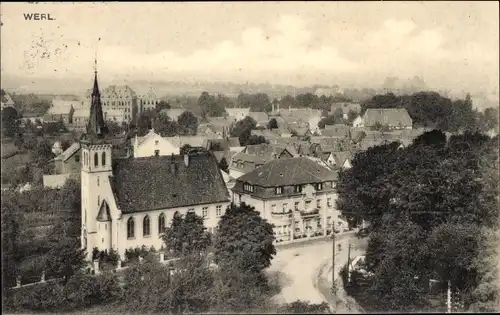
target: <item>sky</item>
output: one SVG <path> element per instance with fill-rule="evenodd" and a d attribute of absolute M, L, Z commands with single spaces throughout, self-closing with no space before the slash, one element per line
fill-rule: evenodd
<path fill-rule="evenodd" d="M 347 87 L 379 87 L 387 76 L 394 76 L 404 79 L 415 76 L 423 77 L 427 85 L 440 89 L 479 91 L 498 94 L 499 74 L 499 5 L 496 1 L 482 2 L 414 2 L 221 2 L 151 3 L 1 3 L 1 65 L 2 77 L 17 76 L 33 81 L 52 78 L 71 80 L 92 77 L 96 52 L 99 74 L 105 79 L 195 81 L 201 80 L 290 84 L 300 86 L 316 84 L 339 85 Z M 24 13 L 46 13 L 56 20 L 33 21 L 25 20 Z"/>

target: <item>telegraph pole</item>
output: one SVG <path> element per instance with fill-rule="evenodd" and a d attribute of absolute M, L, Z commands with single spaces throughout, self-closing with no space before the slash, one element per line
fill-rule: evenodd
<path fill-rule="evenodd" d="M 447 299 L 447 313 L 451 313 L 451 284 L 449 280 L 448 282 Z"/>
<path fill-rule="evenodd" d="M 349 243 L 348 250 L 348 259 L 347 264 L 348 270 L 347 268 L 348 274 L 348 282 L 349 284 L 351 280 L 350 269 L 350 257 L 351 243 Z"/>

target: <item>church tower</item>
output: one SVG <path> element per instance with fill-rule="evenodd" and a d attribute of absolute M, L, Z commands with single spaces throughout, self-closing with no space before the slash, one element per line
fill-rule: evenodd
<path fill-rule="evenodd" d="M 100 228 L 104 221 L 106 225 L 109 218 L 109 213 L 108 206 L 101 194 L 103 185 L 109 185 L 109 177 L 112 176 L 112 143 L 109 137 L 107 127 L 104 119 L 97 77 L 97 69 L 96 67 L 93 89 L 91 99 L 90 113 L 85 135 L 80 140 L 82 153 L 81 182 L 81 207 L 82 229 L 81 245 L 87 252 L 87 259 L 91 259 L 93 247 L 97 247 L 100 250 L 108 249 L 109 246 L 107 238 L 101 235 Z M 107 233 L 111 236 L 111 223 L 108 227 L 106 226 Z"/>

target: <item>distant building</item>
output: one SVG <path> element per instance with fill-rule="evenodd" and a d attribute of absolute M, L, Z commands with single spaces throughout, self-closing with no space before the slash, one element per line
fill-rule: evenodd
<path fill-rule="evenodd" d="M 263 127 L 267 127 L 267 125 L 270 119 L 268 114 L 264 112 L 249 112 L 248 116 L 252 118 L 256 121 L 257 125 L 257 127 L 261 126 Z"/>
<path fill-rule="evenodd" d="M 353 127 L 361 127 L 372 128 L 377 126 L 377 125 L 389 128 L 390 129 L 412 129 L 412 120 L 405 108 L 394 108 L 380 109 L 376 109 L 367 109 L 362 118 L 356 119 L 353 123 Z"/>
<path fill-rule="evenodd" d="M 71 101 L 54 99 L 51 105 L 47 111 L 44 115 L 44 121 L 58 121 L 62 120 L 65 125 L 72 124 L 73 117 L 75 110 L 82 109 L 86 109 L 88 114 L 88 108 L 86 108 L 82 101 Z"/>
<path fill-rule="evenodd" d="M 127 85 L 111 85 L 102 91 L 101 96 L 102 108 L 103 112 L 107 112 L 109 110 L 118 110 L 123 113 L 124 121 L 129 122 L 135 120 L 138 114 L 140 109 L 138 106 L 138 98 L 134 90 Z M 84 103 L 87 104 L 87 109 L 91 101 L 91 90 L 87 90 L 86 97 Z M 88 115 L 88 109 L 87 112 Z"/>
<path fill-rule="evenodd" d="M 146 110 L 153 110 L 155 109 L 157 104 L 159 104 L 161 100 L 153 90 L 151 87 L 146 93 L 141 94 L 137 95 L 139 109 L 139 113 L 141 113 Z"/>
<path fill-rule="evenodd" d="M 228 114 L 229 118 L 234 120 L 237 121 L 244 119 L 245 117 L 249 115 L 250 111 L 250 108 L 225 108 L 225 110 Z"/>
<path fill-rule="evenodd" d="M 274 225 L 275 236 L 278 241 L 290 241 L 300 238 L 304 238 L 322 235 L 325 236 L 332 232 L 334 223 L 338 219 L 339 211 L 335 209 L 337 173 L 306 157 L 297 157 L 272 160 L 263 166 L 237 178 L 233 190 L 233 203 L 243 203 L 253 206 L 263 218 Z"/>
<path fill-rule="evenodd" d="M 10 94 L 2 90 L 2 94 L 0 96 L 0 101 L 1 109 L 3 109 L 9 107 L 15 107 L 15 104 Z"/>
<path fill-rule="evenodd" d="M 348 113 L 351 111 L 357 114 L 361 113 L 361 106 L 359 103 L 353 102 L 339 102 L 331 104 L 331 108 L 330 113 L 332 116 L 336 111 L 341 110 L 343 115 L 343 119 L 348 119 Z"/>

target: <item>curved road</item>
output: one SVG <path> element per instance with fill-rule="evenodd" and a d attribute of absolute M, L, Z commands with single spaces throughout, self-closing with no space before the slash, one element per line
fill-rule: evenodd
<path fill-rule="evenodd" d="M 325 297 L 321 294 L 317 288 L 317 283 L 320 276 L 320 270 L 324 269 L 327 264 L 331 270 L 332 244 L 331 239 L 314 240 L 309 243 L 300 243 L 292 244 L 281 247 L 277 247 L 277 254 L 272 262 L 272 266 L 267 270 L 271 277 L 277 276 L 282 289 L 281 293 L 274 297 L 275 301 L 279 303 L 290 303 L 297 300 L 308 301 L 312 303 L 317 303 L 328 302 Z M 354 231 L 337 235 L 336 244 L 341 243 L 342 249 L 340 253 L 336 247 L 336 274 L 347 261 L 347 250 L 349 242 L 356 246 L 361 241 L 356 238 Z M 351 258 L 360 254 L 359 249 L 355 252 L 351 249 Z"/>

